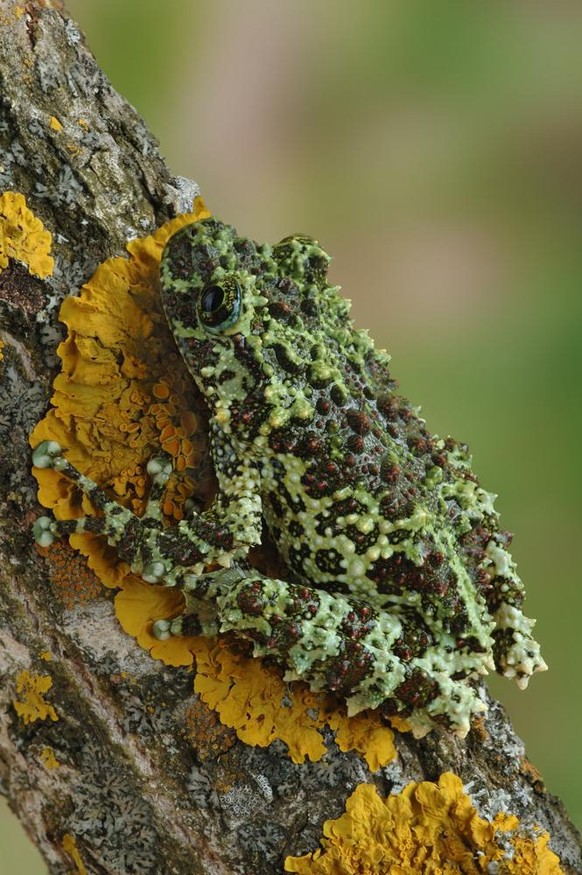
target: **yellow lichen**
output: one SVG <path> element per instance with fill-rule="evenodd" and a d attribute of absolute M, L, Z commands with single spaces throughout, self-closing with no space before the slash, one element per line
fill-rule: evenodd
<path fill-rule="evenodd" d="M 308 758 L 314 761 L 321 759 L 326 751 L 321 731 L 326 724 L 336 731 L 336 741 L 342 750 L 356 750 L 364 756 L 372 770 L 376 770 L 394 758 L 395 752 L 392 733 L 374 713 L 348 718 L 342 705 L 324 693 L 312 693 L 303 683 L 286 684 L 276 668 L 265 665 L 262 660 L 244 655 L 223 639 L 193 638 L 191 642 L 196 659 L 197 673 L 195 681 L 195 689 L 207 705 L 217 711 L 223 724 L 233 728 L 241 740 L 250 745 L 267 746 L 275 739 L 280 739 L 287 745 L 290 758 L 299 764 Z"/>
<path fill-rule="evenodd" d="M 2 361 L 4 357 L 4 355 L 3 351 L 5 346 L 5 342 L 4 341 L 0 339 L 0 361 Z"/>
<path fill-rule="evenodd" d="M 62 444 L 71 463 L 109 491 L 114 498 L 140 515 L 144 510 L 149 484 L 145 469 L 150 458 L 163 450 L 174 458 L 174 472 L 162 507 L 169 523 L 182 517 L 185 501 L 193 495 L 202 506 L 207 505 L 216 487 L 205 460 L 207 427 L 203 406 L 174 343 L 160 304 L 158 284 L 159 263 L 166 240 L 182 226 L 210 215 L 199 200 L 194 212 L 167 223 L 150 236 L 127 244 L 129 257 L 107 259 L 76 296 L 64 300 L 60 315 L 69 332 L 57 350 L 63 366 L 54 383 L 53 408 L 31 434 L 31 445 L 50 439 Z M 122 627 L 156 658 L 175 666 L 197 665 L 196 689 L 206 704 L 218 712 L 221 722 L 248 744 L 266 745 L 276 738 L 284 740 L 294 761 L 322 758 L 326 751 L 321 731 L 326 724 L 335 729 L 341 750 L 358 750 L 375 770 L 394 757 L 393 733 L 374 713 L 348 719 L 341 704 L 334 698 L 310 693 L 304 685 L 284 683 L 278 670 L 221 641 L 181 637 L 159 642 L 152 634 L 153 620 L 179 614 L 183 604 L 181 593 L 146 584 L 134 575 L 101 536 L 74 533 L 69 539 L 71 547 L 86 557 L 89 568 L 105 586 L 118 588 L 114 607 Z M 33 469 L 39 484 L 39 500 L 60 519 L 69 519 L 93 513 L 90 503 L 67 478 L 50 469 Z M 66 545 L 48 550 L 53 585 L 68 607 L 95 593 L 94 578 L 76 564 L 70 574 L 67 569 L 70 558 Z M 268 572 L 274 560 L 262 551 L 262 568 Z"/>
<path fill-rule="evenodd" d="M 115 612 L 124 630 L 135 638 L 143 648 L 149 650 L 154 658 L 160 659 L 167 664 L 178 666 L 192 665 L 194 660 L 192 648 L 195 639 L 187 637 L 173 637 L 161 642 L 152 635 L 152 624 L 155 619 L 174 616 L 179 613 L 184 601 L 180 593 L 174 590 L 146 584 L 134 575 L 129 574 L 120 582 L 121 590 L 115 597 Z"/>
<path fill-rule="evenodd" d="M 547 846 L 548 834 L 532 838 L 520 832 L 518 819 L 514 815 L 498 814 L 491 822 L 479 816 L 459 777 L 451 773 L 444 773 L 437 782 L 412 782 L 399 794 L 382 799 L 373 785 L 360 784 L 346 802 L 346 812 L 339 819 L 324 822 L 322 848 L 301 857 L 287 857 L 284 871 L 309 875 L 360 875 L 376 873 L 380 875 L 451 875 L 483 875 L 495 869 L 496 875 L 561 875 L 559 859 Z"/>
<path fill-rule="evenodd" d="M 161 641 L 152 636 L 152 620 L 161 617 L 171 617 L 179 613 L 182 605 L 182 597 L 178 592 L 147 584 L 129 574 L 115 600 L 116 613 L 124 629 L 155 657 L 173 665 L 189 665 L 196 661 L 195 690 L 209 707 L 217 711 L 223 724 L 233 729 L 241 740 L 250 745 L 266 746 L 278 738 L 287 745 L 290 757 L 296 762 L 321 759 L 326 752 L 321 731 L 326 725 L 336 731 L 336 740 L 341 751 L 356 750 L 365 758 L 370 769 L 375 771 L 392 760 L 395 755 L 393 733 L 375 712 L 365 712 L 354 717 L 347 717 L 344 706 L 330 695 L 311 693 L 303 683 L 284 683 L 277 667 L 265 665 L 264 661 L 247 655 L 228 640 L 198 637 L 179 637 Z"/>
<path fill-rule="evenodd" d="M 313 760 L 319 760 L 325 753 L 323 738 L 318 729 L 321 725 L 316 713 L 317 698 L 302 685 L 295 685 L 292 694 L 277 672 L 267 670 L 259 659 L 243 658 L 220 640 L 199 638 L 194 641 L 197 670 L 195 689 L 209 706 L 218 712 L 222 723 L 235 729 L 238 737 L 247 744 L 264 747 L 277 738 L 285 742 L 293 762 L 303 762 L 306 756 Z"/>
<path fill-rule="evenodd" d="M 378 714 L 374 712 L 363 712 L 353 717 L 347 718 L 342 710 L 337 709 L 327 718 L 327 723 L 335 732 L 335 740 L 341 751 L 355 750 L 365 758 L 371 771 L 375 772 L 396 757 L 393 734 L 383 723 Z"/>
<path fill-rule="evenodd" d="M 558 875 L 563 872 L 559 864 L 559 857 L 547 846 L 551 838 L 547 832 L 543 832 L 534 839 L 522 835 L 515 836 L 512 840 L 513 851 L 512 868 L 499 868 L 498 872 L 502 875 L 506 872 L 518 875 Z"/>
<path fill-rule="evenodd" d="M 48 770 L 53 770 L 59 767 L 60 763 L 56 757 L 52 748 L 47 746 L 41 750 L 40 757 L 43 763 Z"/>
<path fill-rule="evenodd" d="M 14 700 L 13 704 L 17 714 L 26 724 L 49 718 L 55 722 L 59 719 L 53 706 L 44 700 L 44 695 L 52 686 L 52 678 L 47 675 L 35 675 L 24 669 L 19 675 L 16 681 L 16 690 L 21 699 Z"/>
<path fill-rule="evenodd" d="M 76 841 L 74 836 L 68 833 L 63 836 L 62 844 L 65 851 L 71 858 L 75 865 L 74 875 L 87 875 L 87 871 L 76 845 Z"/>
<path fill-rule="evenodd" d="M 401 717 L 396 715 L 390 717 L 390 722 L 391 726 L 399 732 L 403 733 L 412 731 L 410 724 L 406 718 Z"/>
<path fill-rule="evenodd" d="M 31 274 L 44 278 L 52 274 L 54 267 L 54 261 L 50 254 L 52 238 L 50 233 L 27 206 L 23 194 L 14 192 L 7 192 L 0 196 L 0 270 L 8 267 L 9 258 L 25 264 Z"/>
<path fill-rule="evenodd" d="M 63 130 L 63 126 L 57 117 L 51 116 L 49 123 L 50 128 L 54 131 L 59 132 Z"/>

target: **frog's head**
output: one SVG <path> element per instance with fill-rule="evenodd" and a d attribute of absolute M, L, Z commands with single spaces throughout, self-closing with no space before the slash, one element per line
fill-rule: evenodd
<path fill-rule="evenodd" d="M 221 428 L 246 443 L 288 425 L 312 421 L 320 395 L 344 392 L 345 365 L 340 371 L 342 356 L 358 355 L 359 333 L 352 330 L 349 318 L 349 303 L 338 295 L 338 289 L 327 285 L 328 255 L 312 237 L 291 236 L 271 247 L 237 236 L 235 229 L 212 218 L 184 227 L 169 240 L 161 261 L 161 286 L 165 312 L 183 358 Z"/>

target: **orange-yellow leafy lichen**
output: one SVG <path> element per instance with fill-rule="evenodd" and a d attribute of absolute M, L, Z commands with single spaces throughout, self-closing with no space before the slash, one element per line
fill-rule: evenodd
<path fill-rule="evenodd" d="M 166 240 L 182 226 L 210 215 L 199 200 L 195 212 L 167 223 L 150 236 L 127 244 L 128 258 L 111 258 L 102 264 L 76 297 L 64 300 L 60 315 L 69 332 L 57 350 L 63 366 L 54 383 L 53 408 L 31 434 L 31 444 L 54 439 L 64 447 L 69 461 L 139 515 L 144 510 L 149 485 L 145 470 L 148 460 L 162 449 L 173 457 L 175 472 L 164 500 L 164 513 L 169 521 L 182 518 L 185 501 L 193 495 L 204 505 L 211 496 L 215 485 L 203 462 L 207 429 L 203 409 L 181 357 L 177 353 L 159 301 L 158 279 L 159 263 Z M 283 683 L 279 672 L 219 641 L 190 638 L 172 638 L 161 642 L 152 636 L 152 620 L 178 615 L 183 603 L 181 593 L 146 584 L 134 575 L 103 538 L 89 534 L 70 535 L 70 545 L 87 559 L 89 568 L 105 586 L 119 588 L 114 607 L 123 628 L 156 658 L 174 666 L 197 664 L 196 689 L 206 704 L 218 712 L 221 721 L 248 744 L 266 745 L 276 738 L 284 740 L 294 761 L 322 758 L 326 751 L 321 731 L 326 724 L 335 729 L 341 750 L 358 750 L 375 770 L 394 757 L 393 733 L 373 714 L 349 718 L 333 698 L 310 693 L 304 685 Z M 51 469 L 33 469 L 39 485 L 39 500 L 61 520 L 94 513 L 88 501 L 69 480 Z M 63 548 L 47 554 L 53 565 L 53 579 L 62 598 L 69 607 L 82 597 L 61 563 Z M 93 592 L 91 574 L 75 569 L 81 590 L 89 583 L 88 598 Z"/>
<path fill-rule="evenodd" d="M 150 651 L 151 655 L 169 665 L 182 666 L 192 665 L 194 660 L 192 649 L 195 639 L 190 637 L 175 637 L 161 641 L 152 635 L 152 625 L 155 618 L 177 616 L 183 605 L 183 599 L 180 593 L 174 590 L 146 584 L 140 579 L 129 573 L 121 582 L 121 591 L 116 595 L 115 602 L 116 614 L 124 630 L 135 638 L 141 647 Z"/>
<path fill-rule="evenodd" d="M 54 267 L 54 261 L 50 254 L 52 238 L 50 233 L 27 206 L 23 194 L 14 192 L 7 192 L 0 196 L 0 271 L 8 266 L 9 259 L 13 259 L 26 265 L 31 274 L 44 278 L 52 274 Z"/>
<path fill-rule="evenodd" d="M 316 714 L 310 716 L 311 709 L 317 707 L 317 697 L 301 685 L 295 685 L 292 695 L 278 673 L 267 670 L 259 659 L 242 658 L 220 640 L 199 638 L 195 643 L 197 671 L 195 689 L 209 706 L 217 711 L 223 723 L 235 729 L 238 737 L 247 744 L 265 747 L 277 737 L 285 742 L 293 762 L 303 762 L 306 756 L 313 760 L 319 760 L 325 753 L 323 738 L 318 729 L 321 725 Z"/>
<path fill-rule="evenodd" d="M 522 875 L 558 875 L 563 872 L 559 864 L 559 859 L 548 846 L 550 839 L 548 832 L 543 832 L 535 838 L 517 835 L 512 840 L 513 853 L 512 868 L 499 868 L 498 872 L 502 875 L 506 872 Z"/>
<path fill-rule="evenodd" d="M 322 848 L 301 857 L 287 857 L 284 871 L 311 875 L 362 875 L 366 873 L 385 873 L 389 875 L 416 875 L 421 872 L 427 875 L 481 875 L 492 871 L 493 864 L 498 875 L 561 875 L 559 859 L 547 846 L 547 833 L 533 838 L 519 832 L 519 820 L 514 815 L 498 814 L 491 822 L 479 816 L 470 798 L 464 793 L 462 781 L 452 773 L 444 773 L 437 782 L 412 782 L 399 794 L 382 799 L 373 785 L 360 784 L 346 802 L 346 812 L 339 819 L 324 822 Z"/>
<path fill-rule="evenodd" d="M 52 686 L 52 678 L 47 675 L 36 675 L 24 670 L 19 675 L 16 681 L 16 690 L 20 698 L 15 700 L 13 704 L 17 714 L 26 724 L 49 718 L 55 722 L 59 719 L 53 706 L 45 700 L 44 695 Z"/>
<path fill-rule="evenodd" d="M 396 715 L 390 717 L 390 722 L 391 726 L 399 732 L 403 733 L 412 731 L 410 724 L 406 718 L 401 717 Z"/>
<path fill-rule="evenodd" d="M 50 128 L 55 131 L 59 132 L 63 130 L 63 126 L 57 117 L 51 116 L 49 123 Z"/>
<path fill-rule="evenodd" d="M 56 757 L 52 748 L 47 746 L 41 750 L 40 757 L 45 767 L 49 770 L 53 770 L 59 767 L 60 763 Z"/>
<path fill-rule="evenodd" d="M 76 845 L 76 841 L 74 836 L 68 833 L 63 836 L 62 844 L 65 851 L 71 858 L 76 866 L 74 875 L 87 875 L 87 871 Z"/>
<path fill-rule="evenodd" d="M 355 750 L 363 755 L 373 771 L 390 762 L 395 756 L 393 734 L 377 714 L 370 712 L 348 718 L 343 707 L 329 696 L 311 693 L 304 684 L 283 682 L 279 671 L 262 660 L 245 655 L 226 640 L 197 637 L 178 637 L 161 641 L 152 636 L 152 622 L 155 618 L 176 616 L 181 610 L 182 598 L 179 592 L 147 584 L 132 575 L 127 575 L 115 600 L 116 613 L 124 629 L 155 657 L 175 666 L 192 664 L 196 660 L 195 690 L 209 707 L 218 712 L 222 723 L 235 731 L 238 737 L 249 745 L 266 746 L 276 739 L 284 741 L 288 748 L 290 757 L 296 762 L 321 759 L 326 751 L 321 731 L 326 724 L 336 731 L 336 740 L 342 751 Z"/>
<path fill-rule="evenodd" d="M 335 710 L 333 714 L 328 716 L 327 723 L 335 732 L 335 740 L 340 750 L 346 752 L 354 749 L 365 758 L 371 771 L 375 772 L 396 757 L 393 733 L 385 726 L 377 713 L 373 712 L 363 712 L 348 719 L 341 710 Z"/>
<path fill-rule="evenodd" d="M 222 722 L 235 730 L 240 739 L 249 745 L 266 746 L 277 738 L 284 742 L 293 761 L 300 763 L 308 758 L 314 761 L 322 758 L 326 751 L 321 731 L 326 724 L 336 731 L 336 740 L 342 750 L 357 750 L 365 757 L 371 769 L 376 770 L 394 758 L 395 752 L 392 733 L 375 714 L 363 714 L 349 719 L 342 707 L 325 694 L 312 692 L 302 683 L 286 684 L 276 668 L 265 665 L 262 660 L 241 654 L 223 639 L 191 638 L 197 669 L 195 689 L 208 705 L 219 713 Z"/>

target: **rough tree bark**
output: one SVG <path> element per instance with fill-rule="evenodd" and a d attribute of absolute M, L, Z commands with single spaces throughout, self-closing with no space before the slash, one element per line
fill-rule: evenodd
<path fill-rule="evenodd" d="M 42 281 L 12 258 L 0 273 L 1 404 L 0 417 L 0 675 L 0 788 L 47 862 L 50 872 L 265 873 L 282 871 L 284 856 L 317 848 L 324 819 L 339 816 L 352 789 L 363 782 L 374 782 L 383 797 L 411 781 L 436 780 L 444 772 L 454 772 L 470 787 L 473 798 L 499 800 L 525 824 L 538 824 L 547 831 L 565 872 L 582 872 L 580 838 L 559 801 L 547 793 L 500 706 L 491 702 L 488 717 L 463 742 L 440 730 L 418 741 L 405 733 L 397 735 L 397 759 L 372 774 L 359 754 L 338 750 L 329 729 L 324 732 L 328 748 L 324 763 L 292 764 L 280 742 L 264 748 L 247 746 L 233 735 L 217 756 L 194 748 L 184 726 L 186 711 L 201 721 L 212 719 L 208 709 L 193 710 L 192 670 L 165 666 L 139 647 L 118 625 L 109 594 L 66 610 L 46 581 L 46 565 L 32 544 L 31 524 L 38 512 L 27 436 L 46 409 L 57 367 L 55 349 L 59 336 L 58 306 L 64 297 L 76 291 L 105 257 L 122 254 L 127 240 L 148 234 L 170 218 L 191 208 L 196 185 L 171 176 L 141 118 L 111 87 L 85 45 L 84 38 L 59 2 L 46 0 L 0 0 L 0 191 L 20 192 L 53 235 L 54 273 Z M 36 720 L 26 721 L 14 702 L 36 699 Z M 492 803 L 483 809 L 493 813 L 502 807 Z"/>

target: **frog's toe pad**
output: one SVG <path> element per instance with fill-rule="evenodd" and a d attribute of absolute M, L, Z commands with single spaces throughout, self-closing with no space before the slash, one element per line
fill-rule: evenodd
<path fill-rule="evenodd" d="M 39 468 L 59 468 L 59 460 L 63 459 L 62 448 L 58 442 L 49 440 L 45 440 L 38 444 L 33 451 L 32 456 L 33 464 Z"/>
<path fill-rule="evenodd" d="M 152 479 L 153 482 L 160 485 L 165 485 L 169 478 L 172 472 L 172 463 L 168 456 L 158 456 L 152 458 L 148 461 L 146 470 Z"/>
<path fill-rule="evenodd" d="M 56 540 L 56 522 L 53 518 L 46 516 L 40 516 L 33 525 L 33 535 L 36 543 L 42 547 L 48 547 Z"/>
<path fill-rule="evenodd" d="M 153 636 L 159 640 L 166 640 L 172 637 L 183 635 L 182 626 L 182 617 L 178 617 L 172 620 L 168 619 L 161 619 L 154 621 L 152 629 Z"/>

